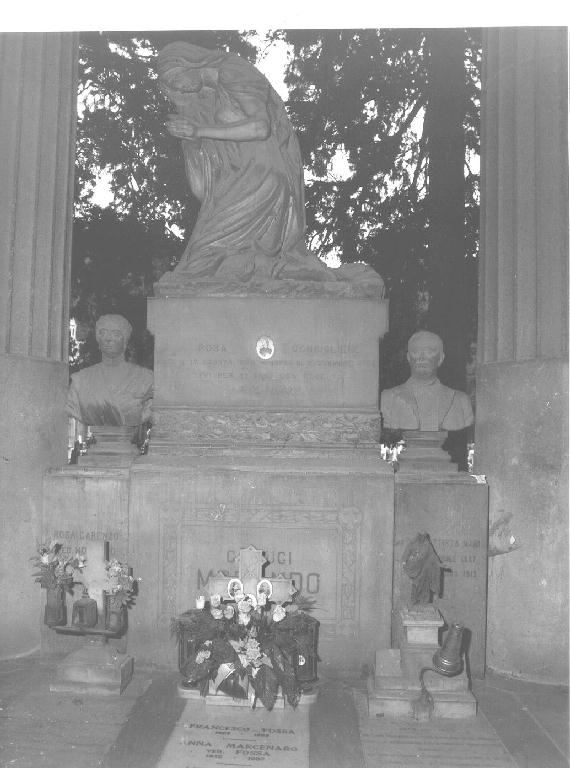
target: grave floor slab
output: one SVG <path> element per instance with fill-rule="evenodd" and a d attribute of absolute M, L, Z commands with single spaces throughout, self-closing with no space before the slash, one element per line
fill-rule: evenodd
<path fill-rule="evenodd" d="M 366 688 L 363 680 L 322 677 L 319 683 L 320 695 L 314 705 L 293 713 L 296 725 L 308 717 L 308 736 L 304 737 L 309 759 L 290 758 L 287 766 L 315 768 L 412 768 L 416 765 L 461 768 L 568 768 L 568 687 L 537 685 L 490 674 L 483 680 L 474 681 L 474 692 L 480 705 L 477 717 L 467 721 L 404 722 L 363 716 Z M 49 687 L 58 661 L 35 657 L 0 662 L 0 767 L 10 768 L 157 768 L 173 733 L 184 739 L 194 738 L 181 717 L 187 703 L 177 693 L 178 674 L 172 670 L 135 667 L 134 678 L 123 694 L 112 697 L 94 697 L 51 693 Z M 249 717 L 258 734 L 266 718 L 271 724 L 287 716 L 287 710 L 273 713 L 244 711 L 239 708 L 207 707 L 199 701 L 197 707 L 207 718 L 229 717 Z"/>

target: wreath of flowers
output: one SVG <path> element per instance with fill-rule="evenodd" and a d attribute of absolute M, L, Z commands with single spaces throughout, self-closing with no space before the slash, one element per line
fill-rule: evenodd
<path fill-rule="evenodd" d="M 181 643 L 186 637 L 191 639 L 191 651 L 181 671 L 186 687 L 199 687 L 201 695 L 206 696 L 212 687 L 235 698 L 249 699 L 252 709 L 259 700 L 269 712 L 275 704 L 279 688 L 291 706 L 296 707 L 302 693 L 297 677 L 297 668 L 304 660 L 301 655 L 303 645 L 298 641 L 307 635 L 310 619 L 305 612 L 314 608 L 314 601 L 303 598 L 298 591 L 292 591 L 291 599 L 283 603 L 274 603 L 262 591 L 256 596 L 238 590 L 233 594 L 234 600 L 224 600 L 220 594 L 212 595 L 203 609 L 191 610 L 172 620 L 172 631 Z"/>

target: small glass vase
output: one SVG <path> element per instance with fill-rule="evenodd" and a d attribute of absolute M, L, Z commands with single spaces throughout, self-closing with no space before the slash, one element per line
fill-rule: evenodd
<path fill-rule="evenodd" d="M 109 594 L 105 594 L 105 629 L 114 632 L 119 633 L 123 632 L 126 627 L 126 606 L 122 604 L 118 599 Z"/>
<path fill-rule="evenodd" d="M 46 604 L 44 612 L 44 623 L 49 627 L 63 626 L 67 624 L 66 594 L 63 586 L 46 588 Z"/>

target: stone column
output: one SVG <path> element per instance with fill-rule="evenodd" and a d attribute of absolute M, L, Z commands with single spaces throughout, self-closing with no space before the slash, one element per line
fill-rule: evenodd
<path fill-rule="evenodd" d="M 487 474 L 490 490 L 490 563 L 489 567 L 487 663 L 492 668 L 532 679 L 564 681 L 568 674 L 568 578 L 567 393 L 568 223 L 567 43 L 566 28 L 497 28 L 485 32 L 483 57 L 481 235 L 475 472 Z"/>
<path fill-rule="evenodd" d="M 1 600 L 0 653 L 5 656 L 29 652 L 39 645 L 40 611 L 43 595 L 32 579 L 29 560 L 41 535 L 42 478 L 45 468 L 66 463 L 67 423 L 64 406 L 67 378 L 68 310 L 76 113 L 77 35 L 50 33 L 0 34 L 0 165 L 3 174 L 0 189 L 0 390 L 3 396 L 3 424 L 0 433 L 0 564 Z"/>

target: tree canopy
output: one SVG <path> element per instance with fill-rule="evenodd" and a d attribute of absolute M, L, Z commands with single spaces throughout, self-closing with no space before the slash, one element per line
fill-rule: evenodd
<path fill-rule="evenodd" d="M 405 378 L 405 340 L 417 327 L 432 327 L 443 335 L 451 364 L 446 381 L 459 387 L 465 368 L 465 353 L 475 336 L 478 203 L 477 153 L 480 46 L 477 32 L 465 30 L 364 29 L 360 30 L 298 30 L 273 33 L 272 39 L 288 42 L 291 54 L 285 79 L 290 91 L 287 108 L 298 133 L 306 169 L 307 243 L 322 256 L 334 253 L 344 262 L 365 260 L 383 276 L 390 294 L 390 331 L 382 346 L 381 386 L 389 386 Z M 197 212 L 197 203 L 188 191 L 179 144 L 165 130 L 165 117 L 171 109 L 157 88 L 154 56 L 165 43 L 181 38 L 210 48 L 225 48 L 255 61 L 256 51 L 249 34 L 227 31 L 175 32 L 91 33 L 81 36 L 75 235 L 73 248 L 72 315 L 88 324 L 102 311 L 131 311 L 136 320 L 155 280 L 179 258 Z M 103 211 L 92 202 L 93 186 L 101 169 L 108 172 L 115 203 Z M 348 170 L 337 172 L 341 158 Z"/>

